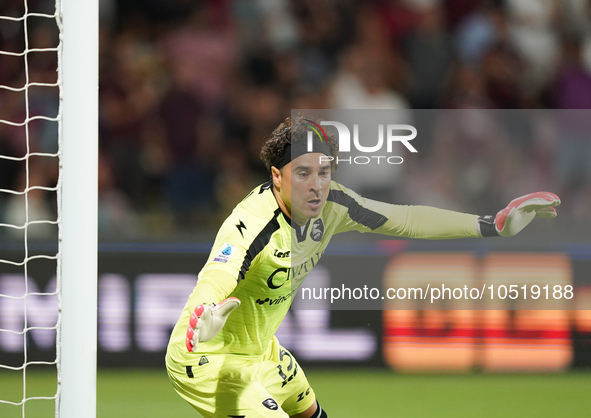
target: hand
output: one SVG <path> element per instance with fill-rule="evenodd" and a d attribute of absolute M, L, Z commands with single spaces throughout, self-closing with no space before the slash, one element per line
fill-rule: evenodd
<path fill-rule="evenodd" d="M 230 313 L 240 306 L 240 300 L 234 297 L 231 297 L 217 304 L 205 305 L 202 304 L 197 306 L 190 318 L 186 336 L 186 347 L 189 352 L 195 352 L 199 342 L 203 342 L 211 340 L 223 327 Z"/>
<path fill-rule="evenodd" d="M 553 218 L 558 215 L 554 207 L 560 205 L 560 198 L 555 194 L 548 192 L 535 192 L 512 200 L 506 208 L 497 213 L 494 222 L 495 228 L 499 235 L 507 237 L 514 236 L 532 221 L 535 217 L 546 218 Z"/>

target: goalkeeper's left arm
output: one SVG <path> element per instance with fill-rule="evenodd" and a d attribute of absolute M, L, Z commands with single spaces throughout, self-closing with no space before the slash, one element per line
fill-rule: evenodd
<path fill-rule="evenodd" d="M 494 215 L 479 216 L 424 206 L 412 206 L 388 205 L 388 220 L 380 227 L 373 232 L 412 238 L 435 239 L 449 239 L 453 238 L 502 236 L 509 237 L 515 235 L 529 224 L 535 217 L 552 218 L 557 214 L 554 207 L 560 205 L 560 200 L 557 195 L 547 192 L 536 192 L 517 198 L 510 202 L 508 206 Z M 381 214 L 386 211 L 383 206 Z M 374 202 L 379 205 L 385 204 Z"/>

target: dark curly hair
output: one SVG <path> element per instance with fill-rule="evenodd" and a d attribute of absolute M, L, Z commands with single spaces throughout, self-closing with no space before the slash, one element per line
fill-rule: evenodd
<path fill-rule="evenodd" d="M 293 118 L 287 117 L 270 135 L 266 140 L 260 152 L 260 158 L 270 172 L 273 164 L 277 157 L 285 153 L 288 144 L 307 144 L 307 133 L 309 129 L 304 121 L 304 117 L 300 115 Z M 327 134 L 328 145 L 331 151 L 331 155 L 336 158 L 338 155 L 338 143 L 334 135 L 330 130 L 325 130 Z M 332 160 L 330 165 L 333 172 L 337 167 L 336 161 Z"/>

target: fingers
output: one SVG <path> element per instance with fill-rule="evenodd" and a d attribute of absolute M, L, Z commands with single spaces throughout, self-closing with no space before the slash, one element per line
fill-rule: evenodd
<path fill-rule="evenodd" d="M 211 317 L 211 310 L 208 306 L 202 305 L 198 305 L 195 309 L 193 313 L 190 318 L 186 336 L 186 347 L 189 352 L 194 352 L 195 349 L 199 340 L 199 329 L 202 325 L 203 321 Z"/>
<path fill-rule="evenodd" d="M 538 192 L 540 193 L 544 193 L 547 197 L 548 200 L 552 200 L 551 206 L 557 206 L 561 204 L 561 199 L 556 194 L 549 192 Z"/>
<path fill-rule="evenodd" d="M 557 216 L 557 212 L 555 208 L 553 207 L 546 207 L 548 208 L 543 208 L 537 211 L 536 214 L 536 218 L 554 218 Z"/>
<path fill-rule="evenodd" d="M 189 326 L 187 330 L 186 341 L 186 347 L 189 352 L 193 352 L 196 346 L 196 343 L 198 339 L 198 330 L 193 329 Z"/>
<path fill-rule="evenodd" d="M 536 210 L 537 208 L 548 207 L 548 206 L 553 207 L 557 206 L 561 204 L 561 200 L 556 194 L 548 192 L 536 192 L 521 197 L 512 201 L 510 205 L 519 209 L 532 210 Z"/>
<path fill-rule="evenodd" d="M 200 317 L 201 317 L 205 309 L 205 305 L 198 305 L 195 309 L 193 313 L 190 318 L 189 323 L 192 328 L 196 328 L 199 316 Z"/>

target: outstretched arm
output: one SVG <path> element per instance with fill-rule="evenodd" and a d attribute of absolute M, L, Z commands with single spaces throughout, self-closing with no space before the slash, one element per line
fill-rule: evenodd
<path fill-rule="evenodd" d="M 552 218 L 557 215 L 555 207 L 561 203 L 557 195 L 547 192 L 536 192 L 518 198 L 511 201 L 508 206 L 500 211 L 495 215 L 478 216 L 423 206 L 395 206 L 387 222 L 377 231 L 406 237 L 432 239 L 444 239 L 482 236 L 486 237 L 501 236 L 507 237 L 514 236 L 529 224 L 535 217 Z"/>
<path fill-rule="evenodd" d="M 495 215 L 480 216 L 425 206 L 406 206 L 389 204 L 363 198 L 354 192 L 338 184 L 341 194 L 346 194 L 347 199 L 341 199 L 340 204 L 348 207 L 348 213 L 337 228 L 336 233 L 354 230 L 361 232 L 371 232 L 411 238 L 430 239 L 451 239 L 455 238 L 503 236 L 508 237 L 517 234 L 536 217 L 554 218 L 557 211 L 553 208 L 561 203 L 557 195 L 547 192 L 536 192 L 515 199 Z M 363 222 L 369 218 L 372 222 Z"/>

